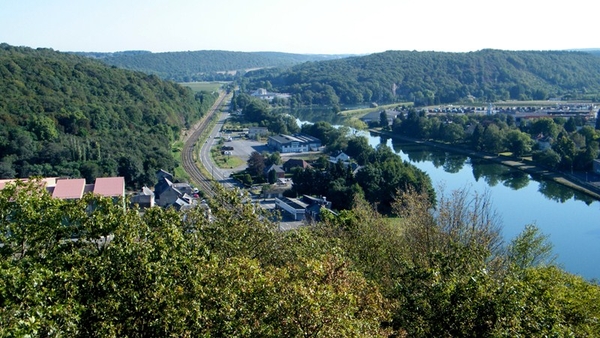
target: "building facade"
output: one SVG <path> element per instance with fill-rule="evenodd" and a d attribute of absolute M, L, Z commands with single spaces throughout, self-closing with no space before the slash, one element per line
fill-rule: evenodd
<path fill-rule="evenodd" d="M 307 135 L 303 134 L 299 134 L 289 135 L 279 134 L 281 135 L 271 136 L 268 139 L 267 144 L 270 148 L 280 152 L 281 153 L 299 153 L 313 151 L 318 151 L 322 144 L 320 140 L 314 137 Z"/>

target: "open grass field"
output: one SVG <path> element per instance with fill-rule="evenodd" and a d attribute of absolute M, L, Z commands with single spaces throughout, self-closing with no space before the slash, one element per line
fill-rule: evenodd
<path fill-rule="evenodd" d="M 230 169 L 235 168 L 243 164 L 244 164 L 244 160 L 241 159 L 235 156 L 225 155 L 221 154 L 219 149 L 220 145 L 211 149 L 211 155 L 216 165 L 220 168 Z"/>
<path fill-rule="evenodd" d="M 176 166 L 173 173 L 175 177 L 181 180 L 185 180 L 189 182 L 189 175 L 186 173 L 181 164 L 181 152 L 183 148 L 183 141 L 178 141 L 173 144 L 171 149 L 173 158 L 174 158 L 176 162 Z"/>
<path fill-rule="evenodd" d="M 402 103 L 397 103 L 385 105 L 379 105 L 378 107 L 368 108 L 364 108 L 348 110 L 343 111 L 338 114 L 348 117 L 360 117 L 365 115 L 369 113 L 383 110 L 392 109 L 396 107 L 404 105 L 407 106 L 411 106 L 414 104 L 411 102 L 400 102 Z"/>
<path fill-rule="evenodd" d="M 202 91 L 211 92 L 218 91 L 221 86 L 228 83 L 229 82 L 182 82 L 181 85 L 191 88 L 194 92 L 198 92 Z"/>

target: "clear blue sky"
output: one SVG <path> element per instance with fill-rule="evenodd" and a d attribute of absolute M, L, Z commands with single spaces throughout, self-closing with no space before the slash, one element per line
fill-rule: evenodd
<path fill-rule="evenodd" d="M 109 52 L 127 50 L 147 50 L 155 52 L 209 50 L 252 51 L 275 51 L 295 53 L 330 54 L 357 54 L 381 52 L 387 50 L 403 50 L 467 52 L 487 48 L 517 50 L 551 50 L 578 48 L 600 48 L 600 40 L 597 33 L 599 24 L 595 14 L 600 5 L 588 0 L 571 0 L 567 2 L 542 2 L 538 0 L 452 0 L 154 0 L 0 0 L 0 41 L 16 46 L 45 47 L 61 51 L 90 51 Z"/>

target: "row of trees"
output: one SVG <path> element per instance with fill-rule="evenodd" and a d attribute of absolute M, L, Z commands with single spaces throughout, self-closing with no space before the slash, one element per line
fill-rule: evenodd
<path fill-rule="evenodd" d="M 0 336 L 142 337 L 153 336 L 216 336 L 275 337 L 328 336 L 345 337 L 406 336 L 415 337 L 450 336 L 473 337 L 496 336 L 599 336 L 600 287 L 552 266 L 551 246 L 535 226 L 529 226 L 509 244 L 502 244 L 497 221 L 486 196 L 471 195 L 467 190 L 441 194 L 434 214 L 429 196 L 408 191 L 396 197 L 392 208 L 399 217 L 395 223 L 382 217 L 359 198 L 352 209 L 340 212 L 338 216 L 326 213 L 321 223 L 281 233 L 258 206 L 243 203 L 237 192 L 223 192 L 210 201 L 211 218 L 200 207 L 181 215 L 171 209 L 151 208 L 142 215 L 135 210 L 124 211 L 108 199 L 89 196 L 79 201 L 54 200 L 34 183 L 27 186 L 6 186 L 0 195 Z"/>
<path fill-rule="evenodd" d="M 595 128 L 587 124 L 583 117 L 558 118 L 549 117 L 531 121 L 524 120 L 517 126 L 513 116 L 500 114 L 491 116 L 446 114 L 426 116 L 425 112 L 420 112 L 412 108 L 407 115 L 399 114 L 392 124 L 392 133 L 423 139 L 431 139 L 455 145 L 466 146 L 478 151 L 483 151 L 491 153 L 510 152 L 515 156 L 533 155 L 535 161 L 550 168 L 565 170 L 574 170 L 587 171 L 591 170 L 593 160 L 597 158 L 599 153 L 599 141 L 600 135 Z M 545 149 L 542 144 L 548 144 Z"/>
<path fill-rule="evenodd" d="M 288 114 L 277 114 L 273 112 L 268 102 L 260 99 L 254 98 L 247 94 L 238 92 L 235 92 L 232 101 L 232 110 L 242 110 L 242 116 L 239 117 L 238 121 L 243 125 L 250 125 L 254 126 L 267 127 L 270 132 L 276 134 L 293 134 L 299 132 L 300 128 L 297 123 L 295 118 Z"/>
<path fill-rule="evenodd" d="M 171 154 L 170 144 L 179 138 L 181 131 L 207 111 L 216 98 L 213 94 L 197 93 L 174 83 L 161 80 L 157 77 L 113 68 L 87 58 L 45 49 L 33 49 L 2 44 L 0 48 L 0 178 L 42 176 L 85 177 L 90 183 L 95 177 L 118 175 L 125 176 L 127 185 L 136 187 L 151 183 L 157 169 L 173 170 L 175 162 Z"/>
<path fill-rule="evenodd" d="M 456 102 L 475 99 L 484 102 L 503 100 L 543 100 L 553 97 L 562 97 L 566 99 L 597 99 L 600 92 L 600 58 L 590 53 L 558 51 L 518 51 L 482 50 L 477 52 L 461 53 L 390 51 L 364 56 L 317 62 L 308 62 L 283 70 L 276 69 L 259 72 L 249 72 L 242 81 L 250 88 L 255 88 L 261 84 L 270 83 L 275 91 L 293 94 L 292 105 L 353 105 L 374 102 L 385 103 L 403 101 L 414 102 L 417 106 Z"/>

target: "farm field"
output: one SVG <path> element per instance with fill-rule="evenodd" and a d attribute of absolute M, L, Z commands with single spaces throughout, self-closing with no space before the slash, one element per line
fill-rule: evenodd
<path fill-rule="evenodd" d="M 229 83 L 227 82 L 183 82 L 178 84 L 191 88 L 194 92 L 198 92 L 202 91 L 211 92 L 218 91 L 223 85 Z"/>

